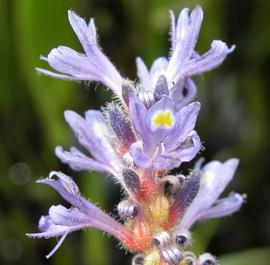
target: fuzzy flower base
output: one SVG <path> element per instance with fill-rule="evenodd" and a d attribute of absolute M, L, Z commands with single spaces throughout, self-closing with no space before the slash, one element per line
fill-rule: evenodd
<path fill-rule="evenodd" d="M 48 215 L 42 216 L 39 222 L 40 233 L 26 234 L 34 238 L 62 237 L 47 258 L 49 258 L 60 246 L 68 234 L 77 230 L 94 227 L 104 231 L 118 239 L 126 249 L 136 254 L 133 259 L 133 265 L 214 265 L 218 263 L 212 255 L 205 253 L 198 257 L 189 250 L 192 239 L 190 229 L 197 221 L 226 216 L 238 211 L 243 202 L 243 197 L 237 193 L 232 193 L 227 197 L 219 199 L 219 197 L 233 177 L 239 161 L 233 158 L 224 162 L 214 161 L 204 164 L 199 160 L 187 176 L 169 174 L 172 169 L 180 167 L 182 163 L 192 161 L 202 148 L 200 139 L 195 129 L 197 119 L 200 109 L 200 103 L 193 100 L 196 94 L 197 88 L 191 77 L 213 69 L 222 63 L 228 54 L 232 52 L 234 47 L 229 48 L 223 41 L 214 40 L 209 51 L 201 55 L 194 51 L 203 17 L 202 7 L 198 6 L 191 12 L 186 8 L 182 10 L 177 20 L 171 11 L 171 52 L 169 58 L 161 57 L 156 59 L 149 71 L 140 57 L 136 59 L 139 83 L 124 79 L 98 46 L 96 29 L 92 18 L 88 24 L 73 12 L 69 11 L 68 16 L 71 25 L 82 45 L 85 53 L 79 53 L 70 48 L 63 46 L 53 49 L 45 59 L 56 72 L 37 68 L 39 72 L 50 76 L 68 80 L 86 80 L 102 82 L 119 98 L 118 103 L 113 102 L 102 112 L 95 110 L 88 110 L 83 117 L 70 110 L 65 111 L 65 119 L 80 143 L 92 156 L 86 155 L 73 146 L 67 152 L 60 146 L 56 147 L 56 155 L 73 169 L 78 171 L 89 170 L 104 172 L 112 175 L 125 191 L 125 196 L 117 207 L 121 223 L 115 220 L 81 195 L 77 186 L 71 178 L 60 172 L 52 171 L 48 178 L 37 181 L 54 189 L 72 206 L 68 209 L 61 205 L 51 206 Z"/>

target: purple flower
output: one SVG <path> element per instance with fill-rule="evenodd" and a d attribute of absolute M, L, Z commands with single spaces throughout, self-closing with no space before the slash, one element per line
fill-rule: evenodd
<path fill-rule="evenodd" d="M 142 101 L 146 104 L 153 100 L 157 83 L 162 75 L 168 80 L 168 93 L 174 101 L 178 109 L 190 103 L 194 97 L 197 91 L 196 86 L 190 77 L 196 75 L 212 70 L 223 62 L 227 55 L 234 50 L 234 45 L 230 48 L 223 42 L 218 40 L 214 40 L 211 45 L 211 49 L 201 56 L 194 50 L 199 33 L 203 17 L 202 7 L 198 6 L 190 13 L 188 8 L 182 10 L 177 21 L 171 11 L 171 54 L 169 58 L 161 57 L 154 61 L 149 71 L 140 57 L 136 59 L 138 77 L 140 82 L 135 89 Z M 70 80 L 82 80 L 97 81 L 102 83 L 114 92 L 118 97 L 122 98 L 121 91 L 122 87 L 125 82 L 119 73 L 110 61 L 102 52 L 98 45 L 96 29 L 92 18 L 87 26 L 85 21 L 70 10 L 68 14 L 70 23 L 79 40 L 80 41 L 85 53 L 79 53 L 68 47 L 62 46 L 51 50 L 47 58 L 40 57 L 47 61 L 52 68 L 60 73 L 56 73 L 39 68 L 36 69 L 40 72 L 55 77 Z"/>
<path fill-rule="evenodd" d="M 39 68 L 36 69 L 41 73 L 55 77 L 68 80 L 82 80 L 97 81 L 102 83 L 113 91 L 116 95 L 120 96 L 121 92 L 122 78 L 120 74 L 109 60 L 103 53 L 99 47 L 97 41 L 97 34 L 93 19 L 90 19 L 88 26 L 84 20 L 71 11 L 69 11 L 68 14 L 69 21 L 83 48 L 85 53 L 79 53 L 68 47 L 62 46 L 52 49 L 47 58 L 41 57 L 43 59 L 47 61 L 51 67 L 61 73 L 56 73 Z"/>
<path fill-rule="evenodd" d="M 147 168 L 151 166 L 160 170 L 169 170 L 178 166 L 183 162 L 192 160 L 201 148 L 200 138 L 194 130 L 200 106 L 200 103 L 194 102 L 178 110 L 171 98 L 165 95 L 156 103 L 147 109 L 137 96 L 131 93 L 129 101 L 129 106 L 132 123 L 140 140 L 131 145 L 131 155 L 136 165 L 142 168 Z"/>
<path fill-rule="evenodd" d="M 53 255 L 63 242 L 67 235 L 74 231 L 86 228 L 97 228 L 112 235 L 125 244 L 131 240 L 131 232 L 125 227 L 116 221 L 111 217 L 89 201 L 82 197 L 76 184 L 71 178 L 60 172 L 53 172 L 50 173 L 49 177 L 38 181 L 38 183 L 47 184 L 56 190 L 65 200 L 71 204 L 72 208 L 66 208 L 62 205 L 52 206 L 50 207 L 48 216 L 42 216 L 39 221 L 39 230 L 42 232 L 36 233 L 28 233 L 27 236 L 35 238 L 42 238 L 61 237 L 61 238 L 55 247 L 46 257 L 48 258 Z"/>
<path fill-rule="evenodd" d="M 73 146 L 69 151 L 64 151 L 62 147 L 58 146 L 55 151 L 57 156 L 60 158 L 63 163 L 68 163 L 73 170 L 92 170 L 106 172 L 113 175 L 118 181 L 120 177 L 120 172 L 123 165 L 121 159 L 116 152 L 114 148 L 110 130 L 106 121 L 105 118 L 100 111 L 90 110 L 85 113 L 85 119 L 73 111 L 65 111 L 65 118 L 79 142 L 86 150 L 92 154 L 93 158 L 87 157 Z"/>
<path fill-rule="evenodd" d="M 196 6 L 190 14 L 188 8 L 183 9 L 176 22 L 175 15 L 171 11 L 171 55 L 168 59 L 164 57 L 160 57 L 154 61 L 149 71 L 148 70 L 141 58 L 137 58 L 137 71 L 142 91 L 146 91 L 153 94 L 155 87 L 160 75 L 164 75 L 167 79 L 169 87 L 170 95 L 175 102 L 177 107 L 180 108 L 190 102 L 194 98 L 197 89 L 190 77 L 196 75 L 212 70 L 222 63 L 228 54 L 234 50 L 235 46 L 228 48 L 224 42 L 218 40 L 214 40 L 211 45 L 211 50 L 200 56 L 195 50 L 196 45 L 203 17 L 203 12 L 201 6 Z"/>
<path fill-rule="evenodd" d="M 200 186 L 199 190 L 194 200 L 186 210 L 183 216 L 180 221 L 179 226 L 182 228 L 189 229 L 196 221 L 207 219 L 226 216 L 234 213 L 239 210 L 244 201 L 243 197 L 237 193 L 232 193 L 227 197 L 222 199 L 218 199 L 221 194 L 233 178 L 236 169 L 238 165 L 238 159 L 230 159 L 223 163 L 217 161 L 213 161 L 209 163 L 202 167 L 200 171 L 201 175 Z"/>
<path fill-rule="evenodd" d="M 86 155 L 73 146 L 67 152 L 60 146 L 56 147 L 55 152 L 62 162 L 67 164 L 74 170 L 100 171 L 112 175 L 125 191 L 124 198 L 117 206 L 119 217 L 126 225 L 120 224 L 81 195 L 77 186 L 72 179 L 60 172 L 51 172 L 48 178 L 38 181 L 55 189 L 72 206 L 68 208 L 61 205 L 51 206 L 48 215 L 41 217 L 39 223 L 40 232 L 26 235 L 36 238 L 62 237 L 50 254 L 48 258 L 57 250 L 69 233 L 86 228 L 97 228 L 117 238 L 128 250 L 141 253 L 137 257 L 141 263 L 154 264 L 215 264 L 217 260 L 208 254 L 204 254 L 199 257 L 189 255 L 185 250 L 191 243 L 191 233 L 188 231 L 195 222 L 206 219 L 226 216 L 239 210 L 244 200 L 240 194 L 232 193 L 227 197 L 219 199 L 220 195 L 232 179 L 238 163 L 238 159 L 231 159 L 225 162 L 213 161 L 203 166 L 198 162 L 189 177 L 168 175 L 169 171 L 180 166 L 184 162 L 190 162 L 201 149 L 202 145 L 195 128 L 201 104 L 193 100 L 197 90 L 196 86 L 191 77 L 213 69 L 223 62 L 227 55 L 233 51 L 234 46 L 230 48 L 222 41 L 214 40 L 209 51 L 202 55 L 197 54 L 195 48 L 204 14 L 199 5 L 191 12 L 186 8 L 182 10 L 177 20 L 171 11 L 171 53 L 169 58 L 161 57 L 155 60 L 149 71 L 140 58 L 136 60 L 139 80 L 137 84 L 123 79 L 117 70 L 102 52 L 97 43 L 97 36 L 93 18 L 88 24 L 71 10 L 68 14 L 70 23 L 85 52 L 79 53 L 67 47 L 61 46 L 52 50 L 46 59 L 42 56 L 57 73 L 38 68 L 39 72 L 52 76 L 68 80 L 85 80 L 101 82 L 115 93 L 121 101 L 109 103 L 102 111 L 88 110 L 83 117 L 72 111 L 65 111 L 65 118 L 75 135 L 79 143 L 91 156 Z"/>

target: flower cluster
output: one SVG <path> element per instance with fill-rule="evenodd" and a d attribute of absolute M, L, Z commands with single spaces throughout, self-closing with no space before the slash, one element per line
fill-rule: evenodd
<path fill-rule="evenodd" d="M 124 190 L 124 197 L 117 207 L 121 223 L 115 220 L 81 195 L 77 186 L 71 178 L 60 172 L 52 171 L 47 178 L 37 181 L 55 189 L 72 207 L 68 208 L 61 205 L 51 206 L 48 215 L 42 216 L 39 222 L 40 232 L 27 235 L 36 238 L 62 237 L 48 257 L 56 251 L 68 234 L 74 231 L 90 227 L 98 228 L 118 239 L 126 249 L 137 254 L 133 257 L 133 264 L 155 265 L 216 264 L 215 258 L 208 253 L 198 256 L 188 250 L 191 243 L 190 229 L 197 221 L 229 215 L 240 209 L 244 199 L 239 193 L 231 193 L 227 198 L 219 199 L 220 195 L 232 179 L 239 161 L 233 158 L 225 162 L 213 161 L 203 165 L 203 161 L 199 160 L 188 176 L 169 174 L 172 169 L 180 167 L 183 162 L 191 161 L 203 147 L 195 127 L 201 103 L 193 100 L 196 94 L 196 86 L 191 77 L 211 70 L 221 64 L 228 54 L 232 52 L 234 47 L 229 48 L 223 41 L 214 40 L 209 51 L 201 55 L 194 51 L 203 17 L 202 7 L 198 6 L 192 11 L 186 8 L 181 11 L 177 20 L 171 11 L 171 50 L 169 58 L 161 57 L 156 59 L 149 71 L 141 58 L 137 58 L 138 84 L 123 78 L 114 66 L 103 53 L 97 43 L 97 32 L 92 18 L 88 24 L 73 12 L 69 11 L 68 16 L 71 25 L 82 45 L 84 53 L 79 53 L 70 48 L 63 46 L 53 49 L 46 58 L 42 56 L 57 73 L 38 68 L 40 73 L 67 80 L 87 80 L 101 82 L 120 99 L 116 102 L 111 102 L 104 111 L 88 110 L 83 117 L 71 110 L 65 111 L 65 119 L 80 143 L 92 156 L 86 155 L 73 146 L 67 151 L 60 146 L 56 147 L 55 152 L 62 162 L 68 164 L 73 170 L 93 170 L 111 174 Z"/>

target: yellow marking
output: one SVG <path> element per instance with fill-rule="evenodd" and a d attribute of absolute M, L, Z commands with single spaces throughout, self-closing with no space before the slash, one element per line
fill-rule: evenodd
<path fill-rule="evenodd" d="M 153 116 L 152 121 L 152 126 L 155 130 L 156 129 L 159 127 L 164 127 L 169 129 L 173 128 L 174 124 L 175 123 L 174 118 L 172 114 L 169 110 L 167 110 L 163 112 L 159 111 Z"/>

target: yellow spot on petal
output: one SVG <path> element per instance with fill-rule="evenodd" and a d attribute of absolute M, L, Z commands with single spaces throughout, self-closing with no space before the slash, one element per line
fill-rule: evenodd
<path fill-rule="evenodd" d="M 167 110 L 163 112 L 159 111 L 153 115 L 152 120 L 152 128 L 155 130 L 160 127 L 163 127 L 169 129 L 173 128 L 175 122 L 173 114 L 168 110 Z"/>

